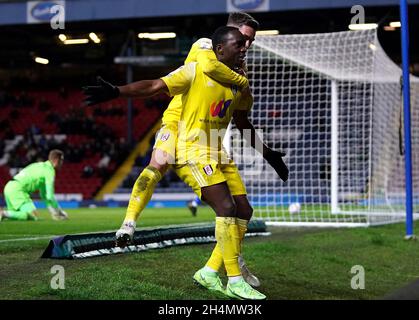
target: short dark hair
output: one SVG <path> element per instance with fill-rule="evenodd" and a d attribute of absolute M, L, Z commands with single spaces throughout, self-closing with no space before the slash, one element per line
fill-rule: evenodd
<path fill-rule="evenodd" d="M 212 45 L 214 50 L 215 50 L 216 46 L 220 44 L 224 44 L 226 40 L 226 36 L 230 33 L 234 31 L 235 31 L 239 32 L 237 28 L 235 27 L 227 26 L 223 26 L 216 29 L 212 36 Z"/>
<path fill-rule="evenodd" d="M 56 149 L 54 149 L 50 151 L 48 156 L 48 160 L 52 161 L 57 159 L 60 160 L 64 158 L 64 154 L 63 151 Z"/>
<path fill-rule="evenodd" d="M 243 25 L 249 26 L 250 27 L 257 31 L 258 29 L 259 31 L 260 26 L 259 22 L 255 19 L 249 14 L 244 12 L 233 12 L 229 14 L 229 15 L 227 23 L 227 26 L 231 26 L 239 28 Z"/>

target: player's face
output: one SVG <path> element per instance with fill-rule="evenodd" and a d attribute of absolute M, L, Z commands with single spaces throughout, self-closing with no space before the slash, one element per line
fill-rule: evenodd
<path fill-rule="evenodd" d="M 245 43 L 246 49 L 250 49 L 249 48 L 255 39 L 255 36 L 256 32 L 252 27 L 245 25 L 243 25 L 238 28 L 241 33 L 245 36 L 246 40 L 246 45 Z"/>
<path fill-rule="evenodd" d="M 56 162 L 55 169 L 58 170 L 62 167 L 64 160 L 64 158 L 61 158 L 54 161 Z"/>
<path fill-rule="evenodd" d="M 223 53 L 221 61 L 231 68 L 233 68 L 238 65 L 243 65 L 246 53 L 246 38 L 239 32 L 230 32 L 227 39 L 222 48 L 222 53 Z"/>

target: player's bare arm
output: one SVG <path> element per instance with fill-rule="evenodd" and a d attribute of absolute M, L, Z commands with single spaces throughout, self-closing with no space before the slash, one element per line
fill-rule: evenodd
<path fill-rule="evenodd" d="M 122 86 L 117 87 L 119 90 L 121 97 L 128 98 L 132 97 L 145 98 L 153 96 L 160 93 L 164 93 L 169 94 L 168 88 L 164 82 L 160 79 L 156 79 L 154 80 L 144 80 L 135 82 Z"/>
<path fill-rule="evenodd" d="M 240 110 L 236 110 L 233 115 L 234 120 L 237 127 L 243 136 L 244 130 L 251 130 L 250 141 L 248 141 L 254 149 L 255 149 L 263 155 L 267 154 L 269 152 L 270 148 L 261 140 L 257 134 L 255 134 L 255 129 L 253 125 L 250 121 L 248 117 L 248 111 Z M 248 135 L 244 135 L 244 137 L 249 138 Z M 262 151 L 261 148 L 258 146 L 262 146 Z"/>
<path fill-rule="evenodd" d="M 253 125 L 249 120 L 248 115 L 248 111 L 242 110 L 236 110 L 233 115 L 234 120 L 237 127 L 242 135 L 252 147 L 256 150 L 261 153 L 264 158 L 275 170 L 279 176 L 284 182 L 288 180 L 289 171 L 282 159 L 285 155 L 285 153 L 279 151 L 275 151 L 268 147 L 260 138 L 256 133 L 255 129 Z M 248 134 L 243 135 L 244 130 L 250 130 L 250 138 Z M 261 151 L 259 146 L 263 146 Z"/>

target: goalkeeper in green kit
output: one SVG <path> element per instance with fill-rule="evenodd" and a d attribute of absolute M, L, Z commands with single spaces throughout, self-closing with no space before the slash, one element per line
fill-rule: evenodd
<path fill-rule="evenodd" d="M 54 191 L 55 172 L 61 168 L 64 160 L 64 155 L 62 151 L 56 149 L 50 151 L 47 161 L 34 163 L 29 165 L 23 169 L 8 182 L 4 189 L 4 196 L 7 206 L 7 210 L 0 210 L 0 220 L 5 219 L 26 221 L 24 220 L 38 220 L 39 214 L 30 196 L 34 191 L 39 191 L 40 196 L 45 202 L 54 220 L 61 220 L 68 219 L 68 215 L 61 209 L 55 198 Z"/>

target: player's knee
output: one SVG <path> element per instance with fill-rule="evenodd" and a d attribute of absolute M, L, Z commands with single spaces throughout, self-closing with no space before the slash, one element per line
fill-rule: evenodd
<path fill-rule="evenodd" d="M 35 220 L 35 216 L 36 217 L 39 215 L 37 210 L 33 203 L 32 202 L 28 202 L 24 204 L 19 208 L 19 216 L 18 220 Z"/>
<path fill-rule="evenodd" d="M 221 202 L 218 207 L 219 215 L 225 217 L 236 217 L 236 212 L 237 212 L 235 203 L 232 201 L 226 201 L 228 200 Z"/>
<path fill-rule="evenodd" d="M 12 219 L 15 220 L 19 221 L 34 220 L 32 219 L 31 218 L 31 213 L 29 212 L 21 211 L 17 211 L 13 213 Z"/>

